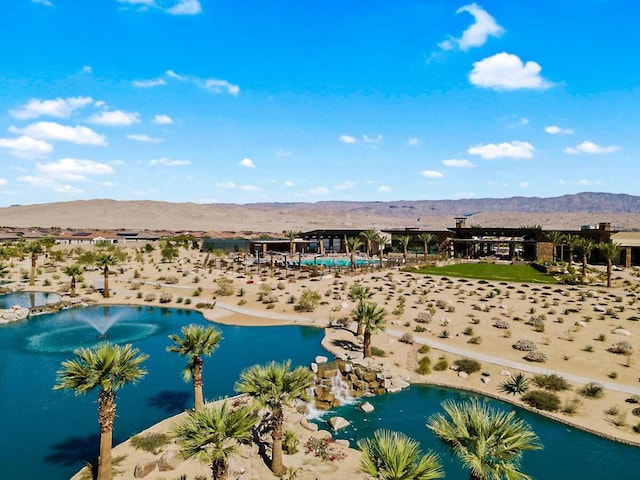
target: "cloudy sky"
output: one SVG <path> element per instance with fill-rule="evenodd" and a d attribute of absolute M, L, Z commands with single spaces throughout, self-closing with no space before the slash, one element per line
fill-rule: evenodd
<path fill-rule="evenodd" d="M 558 195 L 591 190 L 640 195 L 640 10 L 635 0 L 484 0 L 477 3 L 449 0 L 294 0 L 10 0 L 0 16 L 0 206 L 96 198 L 238 203 L 337 200 L 406 200 Z"/>

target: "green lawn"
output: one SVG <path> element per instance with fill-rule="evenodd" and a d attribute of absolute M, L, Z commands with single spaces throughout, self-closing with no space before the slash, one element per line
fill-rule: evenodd
<path fill-rule="evenodd" d="M 554 284 L 558 282 L 552 277 L 542 273 L 527 265 L 511 265 L 478 263 L 462 263 L 441 267 L 425 267 L 418 269 L 409 269 L 409 271 L 416 273 L 467 278 L 504 281 Z"/>

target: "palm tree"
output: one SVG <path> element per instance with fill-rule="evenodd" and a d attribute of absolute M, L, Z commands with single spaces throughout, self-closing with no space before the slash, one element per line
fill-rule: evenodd
<path fill-rule="evenodd" d="M 203 407 L 204 403 L 202 375 L 203 367 L 203 361 L 202 356 L 210 356 L 217 348 L 222 337 L 222 335 L 220 331 L 211 326 L 205 327 L 193 324 L 181 327 L 182 337 L 176 334 L 169 335 L 169 337 L 175 344 L 167 347 L 167 351 L 171 352 L 175 352 L 183 356 L 187 357 L 187 363 L 183 372 L 183 377 L 185 381 L 193 380 L 194 400 L 194 409 L 197 411 Z"/>
<path fill-rule="evenodd" d="M 116 265 L 125 259 L 127 255 L 123 250 L 114 246 L 108 242 L 103 241 L 96 243 L 96 251 L 88 251 L 83 253 L 78 259 L 78 263 L 94 264 L 103 270 L 104 283 L 103 298 L 110 298 L 109 284 L 109 267 Z"/>
<path fill-rule="evenodd" d="M 289 230 L 284 232 L 285 237 L 289 240 L 290 244 L 290 253 L 293 254 L 295 253 L 295 247 L 294 240 L 300 236 L 300 232 L 295 230 Z"/>
<path fill-rule="evenodd" d="M 76 395 L 83 395 L 98 388 L 98 413 L 100 429 L 100 450 L 98 462 L 98 480 L 111 480 L 113 476 L 111 454 L 114 418 L 116 413 L 116 391 L 129 383 L 135 383 L 144 377 L 147 372 L 141 365 L 148 357 L 129 344 L 122 346 L 103 342 L 92 348 L 83 348 L 73 351 L 77 358 L 61 362 L 62 369 L 57 372 L 57 383 L 53 386 L 54 390 L 62 389 L 74 391 Z"/>
<path fill-rule="evenodd" d="M 266 365 L 256 365 L 249 367 L 241 372 L 240 379 L 235 386 L 236 391 L 247 394 L 255 399 L 259 405 L 269 410 L 273 414 L 272 427 L 272 450 L 271 469 L 274 474 L 281 475 L 284 471 L 282 455 L 282 442 L 284 434 L 284 407 L 294 405 L 298 400 L 308 401 L 307 391 L 312 385 L 313 372 L 303 367 L 298 367 L 291 371 L 291 361 L 289 360 L 283 363 L 271 362 Z"/>
<path fill-rule="evenodd" d="M 607 264 L 606 277 L 607 275 L 607 287 L 611 287 L 612 269 L 612 263 L 615 258 L 619 256 L 622 248 L 620 244 L 613 242 L 600 242 L 597 246 L 598 250 L 604 258 Z"/>
<path fill-rule="evenodd" d="M 419 234 L 417 238 L 423 243 L 424 252 L 425 260 L 429 253 L 429 244 L 435 239 L 435 235 L 426 232 L 424 233 Z"/>
<path fill-rule="evenodd" d="M 348 237 L 345 243 L 347 249 L 350 253 L 351 267 L 351 271 L 354 272 L 356 268 L 355 261 L 355 251 L 363 245 L 359 237 Z"/>
<path fill-rule="evenodd" d="M 382 331 L 385 329 L 386 321 L 386 311 L 374 302 L 363 302 L 358 304 L 353 313 L 355 319 L 358 323 L 358 331 L 363 330 L 363 353 L 365 358 L 371 357 L 371 336 L 378 331 Z"/>
<path fill-rule="evenodd" d="M 441 464 L 437 455 L 433 453 L 422 455 L 418 442 L 402 433 L 385 430 L 376 430 L 373 439 L 364 439 L 357 442 L 358 448 L 362 451 L 361 468 L 364 473 L 376 479 L 383 480 L 427 480 L 445 477 Z"/>
<path fill-rule="evenodd" d="M 408 253 L 408 246 L 410 242 L 411 238 L 409 235 L 403 235 L 398 237 L 398 239 L 402 247 L 403 251 L 403 263 L 406 263 L 406 261 Z"/>
<path fill-rule="evenodd" d="M 387 244 L 390 240 L 390 237 L 385 235 L 380 235 L 376 238 L 376 242 L 378 246 L 380 263 L 379 264 L 380 269 L 384 268 L 383 267 L 383 262 L 384 250 Z"/>
<path fill-rule="evenodd" d="M 565 239 L 569 249 L 569 266 L 571 266 L 573 262 L 573 256 L 574 252 L 579 246 L 581 241 L 581 237 L 577 235 L 574 235 L 568 234 Z"/>
<path fill-rule="evenodd" d="M 522 453 L 527 450 L 534 450 L 542 448 L 535 434 L 526 423 L 515 417 L 515 411 L 503 412 L 492 408 L 485 403 L 474 400 L 469 402 L 459 403 L 447 401 L 442 405 L 446 415 L 438 413 L 431 416 L 427 425 L 441 442 L 451 450 L 470 471 L 470 480 L 496 480 L 504 478 L 510 480 L 529 480 L 529 476 L 519 471 Z"/>
<path fill-rule="evenodd" d="M 596 244 L 591 239 L 585 238 L 581 238 L 577 248 L 581 251 L 582 259 L 582 272 L 583 282 L 586 278 L 586 274 L 588 258 L 589 258 L 592 251 L 596 248 Z"/>
<path fill-rule="evenodd" d="M 350 299 L 358 301 L 358 306 L 365 302 L 364 301 L 369 299 L 373 296 L 373 292 L 370 287 L 367 287 L 357 284 L 351 287 L 348 295 Z M 358 320 L 358 326 L 356 335 L 361 336 L 364 332 L 364 325 Z"/>
<path fill-rule="evenodd" d="M 547 237 L 552 244 L 553 257 L 553 261 L 557 260 L 556 259 L 556 247 L 563 244 L 565 240 L 565 235 L 558 231 L 552 231 L 547 234 Z M 562 249 L 560 256 L 562 262 L 563 260 Z"/>
<path fill-rule="evenodd" d="M 366 230 L 360 233 L 360 235 L 365 239 L 366 243 L 366 252 L 368 257 L 370 257 L 372 252 L 372 245 L 373 243 L 376 239 L 378 235 L 376 231 L 374 230 Z"/>
<path fill-rule="evenodd" d="M 238 443 L 249 441 L 252 437 L 252 430 L 258 422 L 259 417 L 255 408 L 247 405 L 241 405 L 235 408 L 230 408 L 228 400 L 209 404 L 198 411 L 187 411 L 187 417 L 172 426 L 171 432 L 178 440 L 181 454 L 187 458 L 195 457 L 202 462 L 210 465 L 213 480 L 226 479 L 228 475 L 228 459 L 237 452 Z"/>
<path fill-rule="evenodd" d="M 76 264 L 72 264 L 65 267 L 64 272 L 67 275 L 71 278 L 70 291 L 70 297 L 72 298 L 76 297 L 76 282 L 77 278 L 81 276 L 84 270 L 80 265 Z"/>
<path fill-rule="evenodd" d="M 35 285 L 36 264 L 37 262 L 38 256 L 44 253 L 43 245 L 38 241 L 33 241 L 25 245 L 24 252 L 31 256 L 31 265 L 29 281 L 29 285 L 31 286 Z"/>

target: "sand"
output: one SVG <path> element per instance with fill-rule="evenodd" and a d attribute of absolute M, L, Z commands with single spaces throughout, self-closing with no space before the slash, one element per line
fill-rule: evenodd
<path fill-rule="evenodd" d="M 197 303 L 215 303 L 215 307 L 201 310 L 207 319 L 215 322 L 244 325 L 303 324 L 325 329 L 324 347 L 338 356 L 346 355 L 341 340 L 361 345 L 353 332 L 355 325 L 351 324 L 348 329 L 333 327 L 342 319 L 348 319 L 355 304 L 347 295 L 350 287 L 356 283 L 371 287 L 375 293 L 372 299 L 387 310 L 387 330 L 373 336 L 373 345 L 386 351 L 386 358 L 373 358 L 392 374 L 407 378 L 413 383 L 445 385 L 471 390 L 523 406 L 519 397 L 500 393 L 498 386 L 507 378 L 504 373 L 541 371 L 556 372 L 571 381 L 573 390 L 560 393 L 563 403 L 578 396 L 582 404 L 574 414 L 558 413 L 546 414 L 560 421 L 621 441 L 638 444 L 640 435 L 631 428 L 640 422 L 631 412 L 635 406 L 624 401 L 635 394 L 640 395 L 638 345 L 640 333 L 640 290 L 635 271 L 616 272 L 613 288 L 605 288 L 596 271 L 590 276 L 594 283 L 588 286 L 568 286 L 512 283 L 415 275 L 393 270 L 336 274 L 330 273 L 318 278 L 284 278 L 284 271 L 273 270 L 230 272 L 200 267 L 205 255 L 197 251 L 181 249 L 177 261 L 162 264 L 158 252 L 130 256 L 132 260 L 116 267 L 109 280 L 113 298 L 105 299 L 89 287 L 102 281 L 101 271 L 89 270 L 78 285 L 78 295 L 85 302 L 157 305 L 162 294 L 172 295 L 165 307 L 194 308 Z M 335 462 L 321 462 L 301 451 L 293 456 L 285 456 L 285 464 L 298 468 L 298 479 L 363 478 L 358 472 L 359 452 L 345 448 L 346 458 Z M 35 287 L 28 287 L 27 274 L 31 261 L 18 262 L 10 268 L 8 288 L 55 291 L 68 296 L 69 280 L 62 272 L 65 263 L 54 264 L 41 256 Z M 416 363 L 424 355 L 417 352 L 422 344 L 430 345 L 432 364 L 443 355 L 450 363 L 463 356 L 479 359 L 483 370 L 464 379 L 451 369 L 424 375 L 415 374 Z M 238 471 L 247 470 L 242 478 L 272 478 L 261 457 L 247 455 L 234 459 Z M 304 288 L 316 290 L 322 297 L 321 304 L 311 313 L 298 314 L 288 301 L 291 296 L 298 298 Z M 144 454 L 126 443 L 114 448 L 114 456 L 126 455 L 117 478 L 133 478 L 133 466 Z M 526 353 L 511 347 L 519 339 L 531 340 L 548 357 L 545 363 L 531 363 L 522 359 Z M 209 473 L 207 467 L 186 461 L 178 472 L 153 472 L 145 478 L 156 479 Z M 577 391 L 589 380 L 605 385 L 605 396 L 595 401 L 581 397 Z M 636 349 L 630 356 L 613 354 L 607 349 L 620 340 L 629 341 Z M 220 297 L 216 280 L 222 276 L 232 280 L 234 294 Z M 299 427 L 298 413 L 290 418 L 290 426 L 299 432 L 302 444 L 313 433 Z M 260 289 L 271 292 L 276 300 L 272 307 L 257 300 Z M 432 323 L 416 323 L 416 317 L 432 309 Z M 542 315 L 545 329 L 530 326 L 527 321 Z M 400 342 L 399 337 L 411 333 L 414 344 Z M 509 330 L 494 327 L 498 320 L 509 322 Z M 615 406 L 625 415 L 610 415 L 604 412 Z M 611 333 L 621 326 L 630 336 Z M 152 429 L 166 429 L 170 419 Z M 480 337 L 480 343 L 468 343 L 474 337 Z M 416 332 L 415 327 L 423 327 L 426 331 Z M 191 305 L 183 303 L 189 297 Z"/>

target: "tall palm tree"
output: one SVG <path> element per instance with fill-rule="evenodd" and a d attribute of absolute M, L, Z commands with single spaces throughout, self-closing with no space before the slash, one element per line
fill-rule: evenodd
<path fill-rule="evenodd" d="M 25 245 L 24 252 L 30 255 L 31 259 L 31 265 L 29 281 L 29 285 L 31 286 L 35 285 L 35 281 L 36 267 L 38 256 L 44 253 L 44 249 L 40 241 L 33 241 Z"/>
<path fill-rule="evenodd" d="M 98 266 L 103 272 L 104 283 L 103 298 L 110 298 L 109 284 L 109 267 L 114 266 L 126 259 L 127 255 L 123 250 L 105 241 L 96 242 L 96 251 L 86 251 L 78 257 L 78 262 L 82 264 L 92 264 Z"/>
<path fill-rule="evenodd" d="M 269 410 L 273 414 L 272 427 L 272 456 L 270 468 L 274 474 L 281 475 L 284 471 L 283 461 L 282 442 L 284 434 L 284 407 L 294 405 L 298 400 L 308 401 L 307 391 L 312 385 L 313 372 L 301 366 L 291 370 L 291 361 L 289 360 L 283 363 L 271 362 L 265 365 L 256 365 L 249 367 L 241 372 L 240 379 L 235 386 L 235 390 L 241 393 L 247 394 L 256 400 L 259 405 Z"/>
<path fill-rule="evenodd" d="M 353 313 L 354 318 L 358 323 L 358 332 L 362 327 L 363 331 L 363 353 L 365 358 L 371 357 L 371 338 L 374 333 L 384 330 L 386 325 L 386 311 L 374 302 L 363 302 L 358 304 Z"/>
<path fill-rule="evenodd" d="M 406 263 L 408 252 L 408 246 L 412 238 L 408 235 L 403 235 L 398 237 L 398 239 L 403 250 L 403 263 Z"/>
<path fill-rule="evenodd" d="M 444 478 L 444 471 L 437 455 L 431 452 L 425 455 L 421 453 L 418 442 L 402 433 L 385 430 L 376 430 L 372 439 L 365 439 L 357 441 L 357 446 L 362 451 L 361 468 L 363 472 L 373 478 L 380 480 L 426 480 Z"/>
<path fill-rule="evenodd" d="M 581 253 L 582 257 L 582 272 L 583 282 L 586 278 L 586 274 L 588 258 L 589 258 L 592 251 L 596 248 L 596 244 L 590 239 L 583 237 L 578 244 L 578 248 Z"/>
<path fill-rule="evenodd" d="M 210 465 L 213 480 L 223 480 L 228 478 L 228 460 L 237 450 L 239 442 L 249 441 L 252 437 L 252 430 L 258 422 L 259 417 L 255 408 L 247 405 L 242 405 L 236 408 L 229 408 L 229 402 L 225 400 L 204 406 L 201 410 L 187 412 L 187 417 L 171 427 L 171 433 L 176 437 L 179 444 L 181 454 L 187 458 L 196 457 L 199 461 Z"/>
<path fill-rule="evenodd" d="M 565 239 L 565 235 L 558 231 L 552 231 L 547 233 L 547 237 L 552 244 L 553 260 L 554 262 L 557 257 L 556 253 L 556 249 L 558 245 L 564 244 Z M 561 261 L 563 261 L 562 249 L 560 257 Z"/>
<path fill-rule="evenodd" d="M 425 260 L 429 253 L 429 244 L 435 239 L 435 235 L 428 233 L 425 232 L 420 234 L 416 237 L 423 243 L 424 252 Z"/>
<path fill-rule="evenodd" d="M 369 299 L 373 296 L 373 292 L 371 288 L 367 286 L 356 284 L 351 287 L 348 295 L 350 299 L 358 301 L 358 306 L 365 302 L 364 301 Z M 364 331 L 364 326 L 362 322 L 358 320 L 357 334 L 358 336 L 363 335 Z"/>
<path fill-rule="evenodd" d="M 620 244 L 613 242 L 600 242 L 597 246 L 600 253 L 604 258 L 607 264 L 606 277 L 607 275 L 607 287 L 611 287 L 612 269 L 612 264 L 614 259 L 620 255 L 622 247 Z"/>
<path fill-rule="evenodd" d="M 218 348 L 222 335 L 220 331 L 211 326 L 206 327 L 192 324 L 181 328 L 182 336 L 175 334 L 169 335 L 169 339 L 173 341 L 173 345 L 168 346 L 166 350 L 187 357 L 187 363 L 183 372 L 183 377 L 185 381 L 193 380 L 194 402 L 194 408 L 196 411 L 204 407 L 203 384 L 202 378 L 203 366 L 203 361 L 202 356 L 209 356 Z"/>
<path fill-rule="evenodd" d="M 580 236 L 576 235 L 568 234 L 565 239 L 567 245 L 569 249 L 569 266 L 571 266 L 573 262 L 573 258 L 574 252 L 579 247 L 581 240 Z"/>
<path fill-rule="evenodd" d="M 295 230 L 289 230 L 284 232 L 285 237 L 289 240 L 290 244 L 290 253 L 293 254 L 295 253 L 295 247 L 294 240 L 300 236 L 300 232 Z"/>
<path fill-rule="evenodd" d="M 77 278 L 81 276 L 84 270 L 80 265 L 76 264 L 65 266 L 64 271 L 65 275 L 67 275 L 71 278 L 70 289 L 70 297 L 72 298 L 76 297 L 76 284 Z"/>
<path fill-rule="evenodd" d="M 347 238 L 345 244 L 350 254 L 351 267 L 351 271 L 354 272 L 356 268 L 355 261 L 355 254 L 356 250 L 360 248 L 362 245 L 360 238 L 356 236 L 357 237 L 351 237 Z"/>
<path fill-rule="evenodd" d="M 57 371 L 57 383 L 53 386 L 54 390 L 62 389 L 74 391 L 76 395 L 83 395 L 98 388 L 98 413 L 100 429 L 100 450 L 98 462 L 98 480 L 109 480 L 113 478 L 111 453 L 112 447 L 113 425 L 116 412 L 116 391 L 129 383 L 135 383 L 144 377 L 147 372 L 141 365 L 148 357 L 129 344 L 121 346 L 103 342 L 92 348 L 83 348 L 73 351 L 77 358 L 70 360 L 63 361 L 61 370 Z"/>
<path fill-rule="evenodd" d="M 477 400 L 461 403 L 447 401 L 442 404 L 446 416 L 441 413 L 436 413 L 429 418 L 427 425 L 441 442 L 451 450 L 470 471 L 470 480 L 527 480 L 531 478 L 520 471 L 520 461 L 524 451 L 542 448 L 536 435 L 525 422 L 515 417 L 515 411 L 503 412 L 493 408 Z"/>
<path fill-rule="evenodd" d="M 366 243 L 366 252 L 368 257 L 370 257 L 372 252 L 372 246 L 376 239 L 378 235 L 376 231 L 369 229 L 371 230 L 366 230 L 360 233 L 361 236 L 365 239 Z"/>
<path fill-rule="evenodd" d="M 376 238 L 376 242 L 378 246 L 379 254 L 379 266 L 381 270 L 383 267 L 383 262 L 384 250 L 387 244 L 390 240 L 390 237 L 386 235 L 380 235 Z"/>

